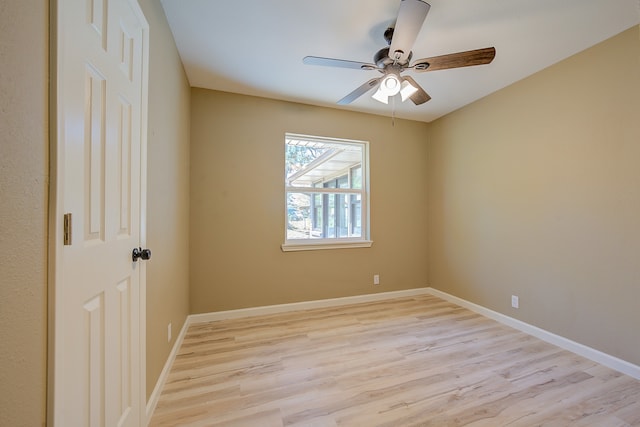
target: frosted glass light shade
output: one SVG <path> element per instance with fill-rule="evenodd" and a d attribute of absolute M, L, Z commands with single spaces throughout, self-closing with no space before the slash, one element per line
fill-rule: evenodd
<path fill-rule="evenodd" d="M 401 95 L 402 102 L 409 98 L 418 91 L 418 89 L 406 80 L 402 82 L 400 93 Z"/>

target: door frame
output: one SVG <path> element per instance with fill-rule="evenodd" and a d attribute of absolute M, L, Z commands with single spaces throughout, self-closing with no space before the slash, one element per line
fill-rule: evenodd
<path fill-rule="evenodd" d="M 47 355 L 46 418 L 48 426 L 55 427 L 54 418 L 56 380 L 55 375 L 56 347 L 56 285 L 61 282 L 61 252 L 64 229 L 63 221 L 64 211 L 64 145 L 60 138 L 58 106 L 61 100 L 57 90 L 60 77 L 58 58 L 58 44 L 60 29 L 58 24 L 59 4 L 68 0 L 49 0 L 49 89 L 48 93 L 49 121 L 49 189 L 47 275 Z M 140 245 L 146 248 L 147 234 L 147 146 L 148 118 L 149 50 L 149 26 L 138 0 L 127 0 L 134 5 L 140 21 L 144 23 L 142 33 L 142 71 L 143 75 L 141 113 L 140 158 Z M 139 272 L 139 329 L 140 348 L 139 359 L 140 426 L 148 425 L 147 412 L 146 379 L 146 263 L 142 262 L 138 264 Z"/>

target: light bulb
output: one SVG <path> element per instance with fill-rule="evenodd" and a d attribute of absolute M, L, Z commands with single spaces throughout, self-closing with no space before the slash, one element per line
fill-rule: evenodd
<path fill-rule="evenodd" d="M 401 83 L 398 77 L 394 74 L 389 74 L 385 76 L 380 85 L 380 88 L 386 96 L 393 96 L 397 94 L 401 88 Z"/>

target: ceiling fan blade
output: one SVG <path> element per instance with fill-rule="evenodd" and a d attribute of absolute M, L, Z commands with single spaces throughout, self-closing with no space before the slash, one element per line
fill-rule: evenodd
<path fill-rule="evenodd" d="M 311 56 L 307 56 L 303 58 L 303 63 L 309 65 L 315 65 L 335 67 L 355 69 L 362 69 L 367 70 L 378 69 L 378 67 L 374 64 L 329 58 Z"/>
<path fill-rule="evenodd" d="M 401 63 L 407 63 L 411 50 L 430 8 L 429 4 L 421 0 L 401 0 L 400 7 L 394 30 L 389 52 L 389 57 Z"/>
<path fill-rule="evenodd" d="M 487 64 L 491 63 L 495 56 L 496 51 L 493 46 L 488 48 L 480 49 L 444 55 L 416 60 L 411 67 L 418 72 L 434 71 L 438 70 L 455 68 L 479 65 Z"/>
<path fill-rule="evenodd" d="M 423 89 L 413 78 L 409 76 L 404 76 L 404 80 L 409 82 L 413 86 L 418 90 L 409 97 L 415 105 L 419 105 L 424 103 L 430 100 L 431 98 Z"/>
<path fill-rule="evenodd" d="M 359 97 L 378 85 L 380 80 L 385 76 L 371 79 L 363 84 L 353 91 L 337 102 L 337 104 L 341 105 L 345 105 L 349 104 Z"/>

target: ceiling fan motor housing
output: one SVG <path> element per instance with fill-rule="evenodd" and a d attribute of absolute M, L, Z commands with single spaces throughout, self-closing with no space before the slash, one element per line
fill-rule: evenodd
<path fill-rule="evenodd" d="M 389 52 L 389 47 L 381 49 L 374 55 L 374 63 L 380 68 L 385 68 L 386 66 L 391 65 L 395 63 L 400 66 L 404 67 L 408 65 L 412 57 L 412 52 L 410 52 L 408 56 L 406 61 L 400 62 L 395 61 L 394 59 L 390 57 Z"/>

